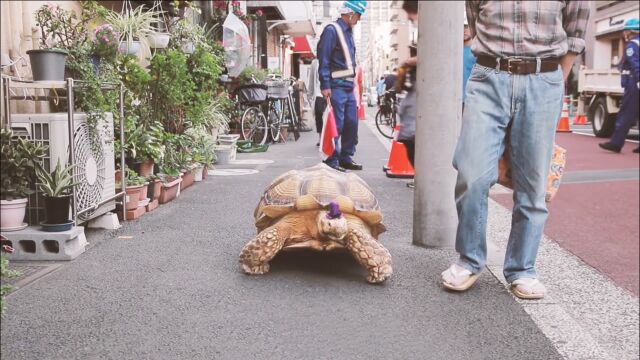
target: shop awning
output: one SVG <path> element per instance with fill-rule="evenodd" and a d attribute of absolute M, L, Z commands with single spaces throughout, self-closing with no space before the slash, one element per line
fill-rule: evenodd
<path fill-rule="evenodd" d="M 273 28 L 280 30 L 283 34 L 293 36 L 295 37 L 300 36 L 308 35 L 315 36 L 315 27 L 311 20 L 307 19 L 300 19 L 298 20 L 287 20 L 277 21 L 270 24 L 268 29 L 270 32 Z"/>
<path fill-rule="evenodd" d="M 295 45 L 293 49 L 293 53 L 305 54 L 309 54 L 315 56 L 315 48 L 310 41 L 309 36 L 297 36 L 299 37 L 294 37 L 292 40 L 294 41 Z"/>

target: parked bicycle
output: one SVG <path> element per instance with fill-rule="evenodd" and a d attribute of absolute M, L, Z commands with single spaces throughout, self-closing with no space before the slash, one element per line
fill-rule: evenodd
<path fill-rule="evenodd" d="M 390 90 L 386 91 L 380 102 L 379 109 L 375 117 L 376 126 L 379 132 L 386 138 L 392 139 L 394 135 L 397 122 L 397 112 L 398 102 L 397 95 L 395 91 Z"/>

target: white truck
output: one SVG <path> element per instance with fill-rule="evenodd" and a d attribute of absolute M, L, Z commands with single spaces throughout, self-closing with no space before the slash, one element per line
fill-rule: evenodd
<path fill-rule="evenodd" d="M 581 68 L 579 72 L 578 87 L 579 94 L 578 111 L 579 114 L 586 114 L 588 120 L 592 125 L 594 134 L 598 137 L 610 137 L 615 129 L 615 123 L 620 104 L 623 94 L 623 89 L 620 84 L 620 73 L 617 69 L 606 70 Z"/>

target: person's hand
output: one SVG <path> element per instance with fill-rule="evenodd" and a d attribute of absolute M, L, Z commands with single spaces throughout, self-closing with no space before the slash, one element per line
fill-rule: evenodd
<path fill-rule="evenodd" d="M 406 66 L 413 67 L 417 66 L 417 57 L 411 57 L 404 61 L 403 66 Z"/>
<path fill-rule="evenodd" d="M 323 97 L 327 100 L 329 100 L 331 97 L 331 93 L 332 95 L 331 89 L 326 89 L 321 91 Z"/>

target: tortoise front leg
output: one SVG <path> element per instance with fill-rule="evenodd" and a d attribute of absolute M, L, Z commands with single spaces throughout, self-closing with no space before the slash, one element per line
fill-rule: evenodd
<path fill-rule="evenodd" d="M 281 250 L 285 242 L 287 236 L 284 230 L 276 224 L 260 232 L 253 240 L 246 244 L 240 254 L 240 262 L 246 274 L 263 274 L 269 271 L 269 266 L 268 262 Z"/>
<path fill-rule="evenodd" d="M 369 232 L 363 229 L 350 229 L 346 239 L 346 247 L 361 265 L 369 271 L 369 275 L 366 280 L 371 283 L 381 283 L 391 276 L 392 272 L 392 266 L 391 256 L 387 249 L 374 239 Z"/>

